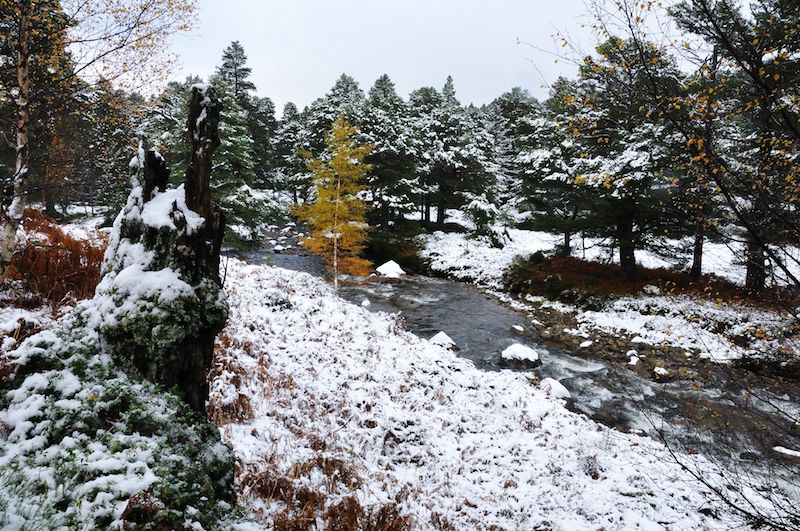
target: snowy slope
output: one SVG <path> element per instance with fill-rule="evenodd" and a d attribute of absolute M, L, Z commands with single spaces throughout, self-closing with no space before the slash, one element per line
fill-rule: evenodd
<path fill-rule="evenodd" d="M 238 488 L 241 501 L 268 524 L 302 516 L 325 528 L 332 509 L 356 501 L 366 519 L 395 506 L 418 530 L 450 525 L 452 529 L 694 529 L 728 528 L 733 522 L 722 512 L 720 521 L 697 512 L 714 504 L 670 458 L 666 450 L 650 439 L 613 431 L 565 409 L 561 400 L 553 399 L 533 384 L 525 373 L 481 371 L 449 351 L 402 331 L 391 315 L 375 314 L 337 298 L 329 286 L 307 274 L 229 260 L 226 287 L 232 314 L 218 344 L 209 408 L 238 459 Z"/>

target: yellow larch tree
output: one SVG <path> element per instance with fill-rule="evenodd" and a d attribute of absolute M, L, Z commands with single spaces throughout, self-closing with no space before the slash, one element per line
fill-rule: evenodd
<path fill-rule="evenodd" d="M 338 273 L 365 276 L 369 271 L 371 263 L 360 256 L 365 246 L 369 229 L 365 219 L 368 206 L 358 195 L 364 190 L 363 179 L 372 167 L 363 161 L 373 150 L 373 145 L 359 144 L 354 137 L 359 132 L 340 115 L 326 135 L 327 155 L 319 158 L 306 153 L 308 170 L 312 171 L 317 200 L 300 208 L 297 214 L 312 227 L 310 234 L 303 242 L 306 248 L 323 258 L 332 270 L 334 278 L 334 285 L 338 289 Z"/>

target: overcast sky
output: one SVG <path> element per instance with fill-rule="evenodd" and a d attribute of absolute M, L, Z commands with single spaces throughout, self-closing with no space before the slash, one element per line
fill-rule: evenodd
<path fill-rule="evenodd" d="M 284 103 L 292 101 L 302 107 L 327 92 L 341 73 L 352 75 L 366 91 L 380 74 L 388 73 L 402 96 L 421 86 L 441 87 L 448 74 L 453 76 L 459 98 L 464 103 L 484 104 L 514 86 L 525 87 L 538 97 L 546 96 L 545 82 L 552 82 L 559 74 L 574 75 L 573 67 L 529 46 L 516 44 L 518 38 L 550 51 L 558 51 L 552 37 L 557 30 L 567 30 L 575 39 L 589 41 L 588 30 L 582 29 L 584 0 L 199 0 L 199 23 L 190 35 L 178 36 L 174 42 L 183 66 L 174 77 L 182 78 L 189 74 L 208 76 L 220 61 L 221 52 L 232 40 L 240 40 L 247 54 L 259 95 L 271 97 L 281 110 Z"/>

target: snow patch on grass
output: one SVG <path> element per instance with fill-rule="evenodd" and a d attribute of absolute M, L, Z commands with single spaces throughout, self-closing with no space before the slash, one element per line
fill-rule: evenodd
<path fill-rule="evenodd" d="M 219 342 L 211 396 L 211 409 L 219 414 L 224 439 L 232 445 L 239 465 L 238 492 L 253 514 L 269 525 L 298 515 L 298 500 L 313 500 L 312 509 L 304 515 L 323 524 L 333 508 L 355 501 L 367 516 L 392 505 L 419 530 L 446 522 L 455 529 L 481 528 L 520 529 L 630 528 L 709 529 L 730 527 L 731 520 L 721 507 L 719 521 L 697 511 L 712 502 L 670 458 L 666 450 L 655 441 L 610 430 L 568 410 L 530 383 L 525 375 L 509 371 L 487 372 L 476 369 L 471 362 L 402 330 L 392 316 L 372 313 L 337 298 L 329 286 L 307 274 L 228 261 L 227 294 L 232 314 Z M 685 457 L 698 462 L 697 469 L 704 470 L 700 456 Z M 550 394 L 562 394 L 551 385 Z"/>

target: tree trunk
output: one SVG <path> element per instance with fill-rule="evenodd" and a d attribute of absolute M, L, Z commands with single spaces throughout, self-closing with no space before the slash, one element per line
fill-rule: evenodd
<path fill-rule="evenodd" d="M 437 216 L 436 223 L 439 227 L 443 227 L 445 223 L 446 216 L 446 212 L 447 204 L 443 196 L 438 203 L 437 208 Z"/>
<path fill-rule="evenodd" d="M 563 243 L 561 248 L 559 251 L 560 256 L 567 258 L 571 256 L 571 233 L 569 230 L 565 230 L 563 236 Z"/>
<path fill-rule="evenodd" d="M 617 220 L 617 234 L 619 247 L 620 261 L 620 265 L 623 272 L 627 275 L 634 275 L 637 271 L 635 256 L 635 244 L 633 230 L 634 217 L 630 214 L 625 214 Z"/>
<path fill-rule="evenodd" d="M 699 219 L 696 225 L 695 235 L 693 249 L 693 260 L 689 275 L 691 280 L 696 281 L 700 279 L 702 275 L 702 264 L 706 219 Z"/>
<path fill-rule="evenodd" d="M 29 145 L 28 141 L 29 109 L 31 88 L 29 73 L 29 64 L 30 60 L 29 47 L 30 0 L 23 0 L 16 3 L 18 19 L 18 30 L 15 43 L 17 53 L 16 68 L 18 93 L 17 98 L 17 114 L 15 171 L 10 183 L 1 189 L 2 201 L 0 212 L 0 279 L 3 279 L 16 251 L 16 232 L 22 220 L 25 207 L 25 195 L 27 183 Z"/>
<path fill-rule="evenodd" d="M 212 167 L 212 153 L 220 144 L 218 129 L 220 117 L 220 104 L 212 87 L 202 89 L 193 86 L 189 109 L 188 134 L 191 144 L 191 161 L 186 173 L 186 205 L 207 220 L 198 232 L 183 236 L 179 244 L 191 249 L 189 256 L 193 259 L 194 282 L 201 284 L 204 279 L 209 279 L 217 285 L 221 286 L 219 271 L 221 246 L 224 234 L 224 217 L 218 206 L 212 204 L 209 187 Z M 174 365 L 167 369 L 170 374 L 164 375 L 165 384 L 177 386 L 191 407 L 201 412 L 205 412 L 205 403 L 208 397 L 208 373 L 212 361 L 214 341 L 224 322 L 218 324 L 213 317 L 204 316 L 205 325 L 198 334 L 184 341 L 177 350 L 180 354 Z M 166 187 L 168 173 L 148 188 Z"/>

